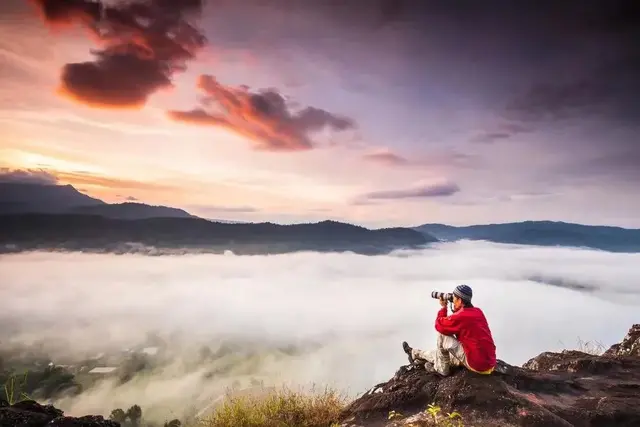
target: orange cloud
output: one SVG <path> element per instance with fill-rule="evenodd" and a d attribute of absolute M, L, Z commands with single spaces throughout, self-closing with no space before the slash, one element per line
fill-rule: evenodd
<path fill-rule="evenodd" d="M 99 187 L 109 189 L 156 191 L 170 191 L 175 190 L 175 187 L 156 183 L 110 177 L 83 172 L 68 172 L 50 171 L 60 184 L 70 184 L 74 186 L 93 187 Z"/>
<path fill-rule="evenodd" d="M 100 43 L 103 49 L 92 52 L 97 58 L 93 61 L 66 64 L 62 70 L 59 94 L 92 107 L 129 108 L 138 109 L 147 102 L 148 97 L 159 90 L 171 88 L 173 74 L 186 70 L 186 65 L 204 45 L 206 40 L 201 32 L 187 20 L 191 13 L 200 13 L 203 0 L 166 1 L 162 0 L 140 1 L 111 5 L 89 0 L 32 0 L 39 8 L 43 19 L 53 26 L 77 23 L 89 30 Z"/>
<path fill-rule="evenodd" d="M 221 85 L 214 76 L 201 75 L 198 82 L 198 88 L 205 93 L 201 106 L 189 111 L 168 111 L 168 116 L 174 120 L 192 124 L 222 127 L 233 131 L 252 140 L 256 149 L 272 151 L 296 151 L 313 149 L 314 145 L 310 134 L 328 128 L 338 132 L 355 128 L 355 123 L 351 119 L 333 114 L 319 108 L 307 107 L 297 112 L 292 112 L 281 94 L 275 88 L 252 92 L 245 85 L 237 88 Z M 216 112 L 207 111 L 212 105 L 218 108 Z"/>

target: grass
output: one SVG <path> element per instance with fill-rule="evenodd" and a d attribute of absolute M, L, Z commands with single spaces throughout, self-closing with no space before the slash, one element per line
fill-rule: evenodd
<path fill-rule="evenodd" d="M 573 347 L 573 349 L 581 352 L 596 356 L 602 355 L 607 349 L 605 345 L 598 341 L 585 341 L 578 337 L 576 347 Z M 564 349 L 568 350 L 571 348 L 567 346 L 561 341 L 559 343 Z"/>
<path fill-rule="evenodd" d="M 593 355 L 602 355 L 606 351 L 606 347 L 602 343 L 595 341 L 583 341 L 578 337 L 578 350 L 585 353 Z"/>
<path fill-rule="evenodd" d="M 9 376 L 4 385 L 3 390 L 4 388 L 5 400 L 11 405 L 17 403 L 24 400 L 30 400 L 31 398 L 23 391 L 25 386 L 27 382 L 27 378 L 28 372 L 25 372 L 23 380 L 21 382 L 17 382 L 17 377 L 14 375 Z"/>
<path fill-rule="evenodd" d="M 201 419 L 199 425 L 203 427 L 259 427 L 327 427 L 335 424 L 340 413 L 346 404 L 346 397 L 332 389 L 327 388 L 318 392 L 313 390 L 309 392 L 295 391 L 284 387 L 280 390 L 275 390 L 263 395 L 235 396 L 231 395 L 217 407 L 211 416 Z"/>

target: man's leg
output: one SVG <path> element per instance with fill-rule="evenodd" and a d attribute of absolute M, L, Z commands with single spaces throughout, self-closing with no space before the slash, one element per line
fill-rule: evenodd
<path fill-rule="evenodd" d="M 435 361 L 435 350 L 427 351 L 422 350 L 410 347 L 406 342 L 403 342 L 403 349 L 409 358 L 409 362 L 413 365 L 417 365 L 416 361 L 424 363 L 427 370 L 431 370 L 431 367 L 426 365 L 433 365 Z"/>
<path fill-rule="evenodd" d="M 466 366 L 466 356 L 463 348 L 459 341 L 454 337 L 445 335 L 438 333 L 436 359 L 434 366 L 437 371 L 443 375 L 447 376 L 450 372 L 450 368 L 454 366 Z"/>

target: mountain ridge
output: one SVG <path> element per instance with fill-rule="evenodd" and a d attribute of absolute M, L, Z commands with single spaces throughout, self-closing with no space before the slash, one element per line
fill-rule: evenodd
<path fill-rule="evenodd" d="M 300 251 L 339 252 L 349 251 L 367 255 L 385 254 L 397 249 L 416 249 L 438 240 L 409 228 L 370 229 L 355 225 L 333 221 L 303 224 L 243 223 L 230 223 L 216 222 L 200 218 L 169 218 L 115 219 L 97 215 L 71 214 L 22 214 L 3 216 L 0 227 L 0 252 L 18 252 L 32 250 L 45 250 L 119 252 L 149 252 L 150 247 L 155 252 L 169 253 L 182 250 L 193 250 L 216 253 L 231 251 L 235 254 L 242 255 L 287 253 Z"/>
<path fill-rule="evenodd" d="M 266 245 L 263 234 L 267 225 L 279 226 L 280 233 L 295 225 L 300 236 L 305 235 L 306 242 L 299 242 L 294 246 L 300 250 L 312 250 L 321 247 L 327 250 L 330 246 L 327 242 L 332 241 L 342 250 L 362 246 L 355 239 L 365 245 L 382 244 L 385 248 L 382 253 L 388 252 L 388 242 L 393 241 L 392 248 L 413 248 L 440 241 L 480 240 L 498 243 L 544 246 L 584 247 L 615 252 L 640 252 L 640 229 L 632 229 L 615 226 L 577 224 L 563 221 L 527 221 L 456 226 L 439 223 L 428 223 L 412 227 L 392 227 L 372 229 L 345 222 L 326 220 L 313 223 L 281 224 L 270 222 L 236 222 L 201 218 L 180 208 L 136 202 L 110 203 L 83 194 L 71 185 L 60 185 L 48 183 L 30 183 L 0 182 L 0 214 L 6 222 L 9 218 L 23 233 L 22 237 L 12 233 L 14 240 L 2 239 L 0 243 L 11 245 L 34 244 L 33 235 L 27 232 L 26 227 L 32 226 L 40 230 L 42 236 L 49 236 L 51 244 L 76 247 L 69 239 L 76 238 L 88 241 L 77 234 L 77 224 L 84 224 L 89 221 L 118 235 L 120 240 L 109 239 L 107 235 L 97 236 L 94 230 L 85 229 L 86 235 L 93 235 L 94 239 L 87 248 L 96 249 L 97 242 L 102 242 L 109 247 L 132 243 L 156 247 L 159 238 L 149 235 L 143 236 L 133 230 L 125 231 L 126 227 L 117 222 L 101 223 L 96 218 L 88 221 L 87 217 L 100 217 L 116 221 L 121 220 L 131 221 L 148 220 L 152 222 L 136 223 L 149 233 L 156 233 L 160 236 L 170 236 L 168 240 L 162 241 L 161 247 L 174 249 L 181 245 L 203 247 L 203 239 L 192 231 L 198 229 L 213 240 L 219 242 L 221 238 L 211 235 L 213 228 L 204 231 L 200 223 L 162 222 L 163 229 L 159 227 L 157 219 L 186 219 L 206 221 L 213 224 L 233 224 L 239 236 L 228 236 L 228 230 L 216 229 L 235 245 L 235 237 L 243 241 L 244 246 L 257 244 Z M 390 240 L 380 239 L 378 234 L 365 237 L 363 232 L 356 238 L 354 230 L 380 231 L 397 236 Z M 279 234 L 272 229 L 267 233 L 276 245 L 284 241 L 291 247 L 292 237 Z M 67 240 L 60 234 L 54 236 L 51 232 L 40 228 L 47 223 L 54 224 L 67 234 Z M 46 217 L 48 215 L 67 215 L 66 219 Z M 346 232 L 350 237 L 343 239 L 334 235 Z M 244 235 L 250 231 L 257 234 L 250 240 Z M 305 227 L 315 228 L 314 232 L 307 231 Z M 183 232 L 179 233 L 173 227 L 181 228 Z M 259 252 L 272 249 L 263 247 Z M 46 242 L 41 240 L 38 247 Z M 44 215 L 37 218 L 33 214 Z"/>
<path fill-rule="evenodd" d="M 137 202 L 109 203 L 82 193 L 73 186 L 69 184 L 64 185 L 44 183 L 0 182 L 0 215 L 31 214 L 31 213 L 58 214 L 66 213 L 73 214 L 95 214 L 116 219 L 138 219 L 158 217 L 197 217 L 181 209 L 167 206 L 146 204 Z"/>
<path fill-rule="evenodd" d="M 457 226 L 435 223 L 425 224 L 411 227 L 415 230 L 426 233 L 442 241 L 478 240 L 509 244 L 518 244 L 542 246 L 558 246 L 585 247 L 615 252 L 640 252 L 640 229 L 625 228 L 617 226 L 587 225 L 559 221 L 527 221 L 519 222 Z"/>

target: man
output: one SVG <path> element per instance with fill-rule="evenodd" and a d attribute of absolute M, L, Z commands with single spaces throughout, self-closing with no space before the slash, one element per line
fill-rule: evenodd
<path fill-rule="evenodd" d="M 449 375 L 452 366 L 463 366 L 472 371 L 482 374 L 491 374 L 496 366 L 496 349 L 489 326 L 483 312 L 471 303 L 473 293 L 471 288 L 466 285 L 458 285 L 453 292 L 453 312 L 449 317 L 447 311 L 447 301 L 440 298 L 441 308 L 438 313 L 435 322 L 435 328 L 438 334 L 437 339 L 437 349 L 433 351 L 427 351 L 411 348 L 406 341 L 402 343 L 404 351 L 408 354 L 410 363 L 414 364 L 417 359 L 422 359 L 426 365 L 431 363 L 435 371 L 444 376 Z"/>

